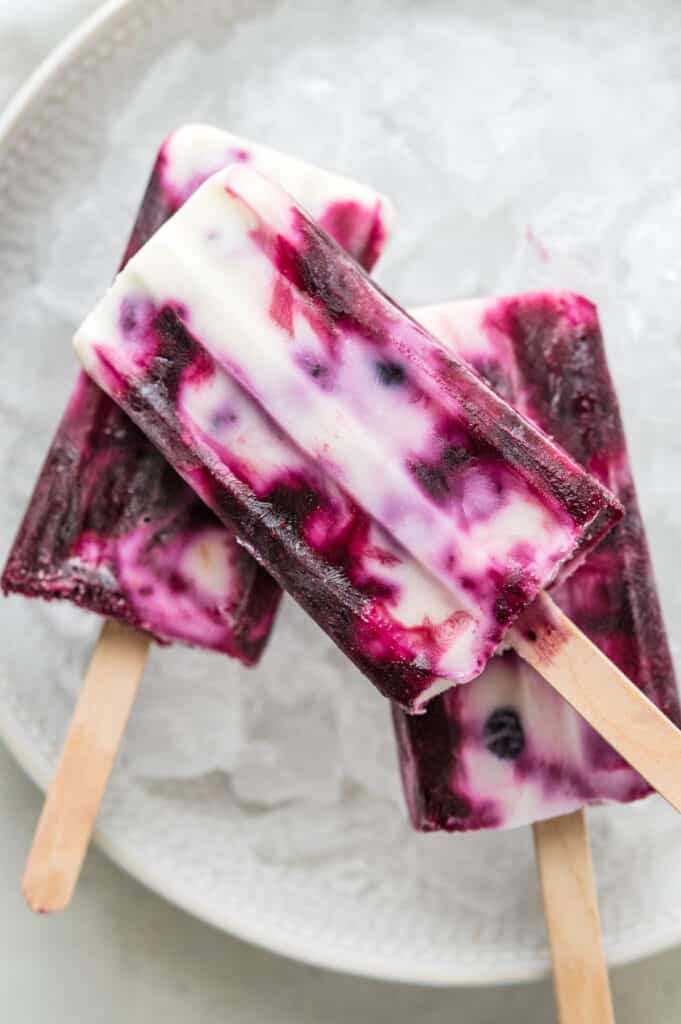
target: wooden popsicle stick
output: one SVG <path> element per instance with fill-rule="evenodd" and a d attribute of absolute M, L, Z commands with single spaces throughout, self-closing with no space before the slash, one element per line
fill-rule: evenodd
<path fill-rule="evenodd" d="M 535 668 L 607 742 L 611 744 L 677 811 L 681 812 L 681 731 L 570 621 L 547 595 L 542 593 L 509 631 L 510 643 L 520 656 Z"/>
<path fill-rule="evenodd" d="M 151 640 L 150 636 L 108 620 L 102 627 L 70 725 L 57 768 L 47 794 L 28 858 L 22 882 L 24 896 L 31 909 L 41 912 L 61 911 L 68 905 L 76 885 L 98 811 L 142 676 Z"/>
<path fill-rule="evenodd" d="M 584 810 L 579 810 L 570 814 L 534 824 L 533 829 L 536 856 L 542 891 L 545 917 L 553 965 L 553 977 L 560 1024 L 615 1024 L 606 960 L 603 951 L 597 897 Z"/>

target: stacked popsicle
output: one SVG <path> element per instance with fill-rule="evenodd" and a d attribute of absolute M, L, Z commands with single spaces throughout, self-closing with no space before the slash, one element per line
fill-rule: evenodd
<path fill-rule="evenodd" d="M 258 658 L 267 639 L 281 591 L 236 542 L 233 529 L 218 522 L 125 415 L 85 374 L 80 374 L 9 555 L 2 579 L 3 590 L 49 599 L 61 598 L 166 640 L 177 640 L 224 652 L 250 665 Z M 255 167 L 277 179 L 301 199 L 329 233 L 369 270 L 374 265 L 388 236 L 393 212 L 386 199 L 365 186 L 306 164 L 261 145 L 208 126 L 188 125 L 171 134 L 160 150 L 123 259 L 123 265 L 214 171 L 236 162 Z"/>
<path fill-rule="evenodd" d="M 550 435 L 620 500 L 627 513 L 583 564 L 552 593 L 556 601 L 589 638 L 678 726 L 681 718 L 674 671 L 628 458 L 623 428 L 595 308 L 585 298 L 558 292 L 458 303 L 417 310 L 415 316 L 517 409 Z M 512 650 L 492 659 L 474 685 L 449 690 L 431 701 L 426 716 L 409 716 L 396 709 L 394 714 L 405 793 L 414 826 L 423 830 L 444 829 L 454 831 L 517 826 L 560 815 L 582 806 L 607 800 L 629 802 L 651 793 L 650 786 Z"/>

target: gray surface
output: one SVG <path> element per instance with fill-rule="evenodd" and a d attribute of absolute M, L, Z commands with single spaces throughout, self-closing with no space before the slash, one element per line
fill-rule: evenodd
<path fill-rule="evenodd" d="M 90 853 L 74 903 L 68 914 L 50 919 L 35 917 L 24 908 L 18 882 L 40 805 L 39 793 L 0 746 L 0 817 L 3 827 L 0 862 L 4 883 L 0 888 L 0 1000 L 2 1020 L 12 1024 L 62 1024 L 96 1019 L 99 1024 L 162 1021 L 166 1024 L 199 1021 L 203 1024 L 228 1020 L 266 1024 L 352 1021 L 486 1024 L 540 1022 L 554 1020 L 553 1000 L 549 982 L 513 988 L 437 990 L 395 986 L 334 975 L 274 957 L 216 932 L 171 907 L 120 872 L 94 850 Z M 0 70 L 0 103 L 25 77 L 32 67 L 82 14 L 98 6 L 91 0 L 9 2 L 0 8 L 0 53 L 11 54 Z M 681 998 L 681 952 L 675 951 L 612 973 L 618 1024 L 665 1024 L 678 1021 Z"/>
<path fill-rule="evenodd" d="M 20 872 L 40 806 L 39 793 L 0 747 L 0 817 L 4 825 L 0 867 L 5 882 L 0 890 L 0 946 L 3 950 L 0 992 L 2 1019 L 12 1024 L 67 1024 L 96 1019 L 99 1024 L 145 1024 L 154 1019 L 169 1024 L 199 1021 L 204 1024 L 229 1020 L 257 1024 L 375 1022 L 434 1024 L 522 1024 L 554 1020 L 550 983 L 488 989 L 434 990 L 359 980 L 301 966 L 253 948 L 210 929 L 164 903 L 118 870 L 96 851 L 90 852 L 72 908 L 63 916 L 37 918 L 24 908 L 19 889 Z M 665 1024 L 678 1021 L 681 992 L 681 954 L 676 951 L 612 973 L 618 1024 Z"/>

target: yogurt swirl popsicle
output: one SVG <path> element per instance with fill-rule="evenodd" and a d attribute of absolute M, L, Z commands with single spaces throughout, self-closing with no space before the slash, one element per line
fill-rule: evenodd
<path fill-rule="evenodd" d="M 237 530 L 239 539 L 388 697 L 410 711 L 420 710 L 435 692 L 478 675 L 510 626 L 544 587 L 570 572 L 620 516 L 619 504 L 548 438 L 510 408 L 448 350 L 380 292 L 279 187 L 242 165 L 213 176 L 130 262 L 76 336 L 76 347 L 88 372 L 140 426 L 211 507 Z"/>
<path fill-rule="evenodd" d="M 678 693 L 644 530 L 627 455 L 625 436 L 595 308 L 587 300 L 569 293 L 553 292 L 450 304 L 418 310 L 413 314 L 460 358 L 465 360 L 507 401 L 556 439 L 572 456 L 621 500 L 627 514 L 583 565 L 553 592 L 554 599 L 591 640 L 677 725 L 681 725 Z M 514 827 L 565 814 L 579 807 L 608 800 L 628 803 L 651 793 L 651 787 L 515 652 L 509 651 L 492 661 L 471 686 L 453 689 L 433 699 L 425 716 L 408 716 L 396 708 L 394 714 L 405 793 L 414 827 L 426 831 L 442 829 L 453 831 Z"/>
<path fill-rule="evenodd" d="M 249 665 L 257 659 L 268 636 L 281 593 L 279 587 L 235 541 L 233 530 L 220 523 L 159 455 L 143 434 L 85 374 L 79 376 L 6 563 L 2 579 L 3 590 L 50 599 L 67 599 L 87 609 L 168 640 L 179 640 L 232 655 Z M 369 188 L 216 128 L 189 124 L 172 133 L 161 148 L 124 256 L 124 264 L 212 173 L 234 162 L 256 167 L 280 181 L 305 204 L 328 232 L 362 264 L 371 269 L 390 231 L 393 210 L 387 200 Z"/>

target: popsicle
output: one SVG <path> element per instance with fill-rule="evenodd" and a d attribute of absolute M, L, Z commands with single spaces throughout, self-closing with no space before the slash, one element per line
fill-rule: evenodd
<path fill-rule="evenodd" d="M 268 636 L 281 590 L 235 542 L 232 530 L 218 522 L 114 403 L 81 373 L 51 447 L 1 577 L 4 591 L 51 599 L 63 598 L 129 626 L 149 631 L 158 638 L 183 641 L 236 656 L 248 665 L 256 661 Z M 387 238 L 392 220 L 391 203 L 369 188 L 216 128 L 189 124 L 172 133 L 161 148 L 123 260 L 123 265 L 211 173 L 235 161 L 260 169 L 282 182 L 356 259 L 371 269 Z"/>
<path fill-rule="evenodd" d="M 673 666 L 630 466 L 617 398 L 610 376 L 596 310 L 586 299 L 562 291 L 501 299 L 479 300 L 417 310 L 414 316 L 479 373 L 504 398 L 552 437 L 620 500 L 627 513 L 583 564 L 551 593 L 560 607 L 665 715 L 681 726 L 681 714 Z M 518 655 L 511 650 L 492 660 L 473 685 L 452 689 L 431 701 L 426 715 L 415 718 L 394 710 L 405 794 L 414 826 L 422 830 L 445 829 L 457 831 L 518 826 L 562 815 L 588 803 L 635 801 L 651 792 L 650 786 Z"/>
<path fill-rule="evenodd" d="M 589 548 L 618 516 L 617 504 L 573 462 L 507 407 L 401 311 L 389 303 L 274 184 L 242 167 L 214 176 L 134 258 L 78 334 L 77 345 L 88 370 L 136 418 L 203 496 L 239 523 L 242 543 L 258 536 L 258 555 L 303 603 L 313 604 L 312 578 L 330 591 L 330 600 L 310 608 L 352 657 L 382 662 L 373 649 L 396 627 L 388 609 L 388 628 L 380 631 L 382 606 L 398 603 L 389 589 L 396 571 L 413 574 L 400 595 L 413 605 L 427 589 L 429 620 L 446 635 L 424 640 L 399 665 L 412 672 L 413 690 L 404 697 L 380 663 L 382 689 L 413 711 L 436 674 L 458 683 L 476 676 L 512 620 L 546 582 Z M 342 570 L 351 552 L 356 583 L 349 594 Z M 372 559 L 389 579 L 361 581 Z M 360 605 L 368 591 L 370 614 L 352 615 L 352 603 Z M 310 564 L 305 575 L 299 570 L 301 540 Z M 362 634 L 366 619 L 377 627 L 367 639 Z M 414 622 L 425 631 L 425 616 Z"/>
<path fill-rule="evenodd" d="M 238 525 L 240 538 L 389 697 L 416 711 L 440 681 L 465 682 L 478 674 L 511 623 L 545 585 L 583 556 L 619 516 L 618 504 L 559 449 L 516 414 L 404 313 L 390 303 L 277 186 L 247 168 L 233 167 L 211 178 L 130 262 L 76 336 L 76 346 L 88 372 L 136 420 L 209 505 Z M 401 603 L 420 633 L 405 656 L 394 641 Z M 397 596 L 393 591 L 400 572 L 409 576 Z"/>
<path fill-rule="evenodd" d="M 561 1024 L 584 1020 L 612 1023 L 614 1015 L 600 928 L 598 903 L 583 805 L 610 800 L 630 802 L 651 791 L 646 782 L 513 651 L 491 662 L 473 685 L 435 697 L 426 715 L 416 719 L 393 709 L 405 793 L 414 826 L 422 830 L 445 829 L 503 828 L 532 823 Z M 678 725 L 681 718 L 673 668 L 627 455 L 625 438 L 595 309 L 585 298 L 558 292 L 454 304 L 416 311 L 415 316 L 514 405 L 557 439 L 579 462 L 620 497 L 628 512 L 585 563 L 556 592 L 557 601 L 660 709 Z"/>

